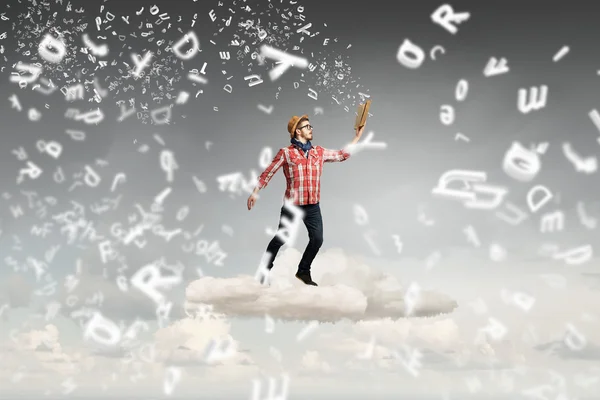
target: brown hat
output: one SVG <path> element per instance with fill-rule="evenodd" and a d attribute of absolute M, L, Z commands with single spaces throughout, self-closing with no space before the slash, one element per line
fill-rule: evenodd
<path fill-rule="evenodd" d="M 289 121 L 287 127 L 289 134 L 290 132 L 290 137 L 293 138 L 297 126 L 300 120 L 304 118 L 308 120 L 308 115 L 305 114 L 299 117 L 297 116 L 293 116 Z"/>

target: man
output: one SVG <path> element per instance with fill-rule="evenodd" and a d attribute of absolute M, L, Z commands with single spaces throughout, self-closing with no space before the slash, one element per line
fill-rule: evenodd
<path fill-rule="evenodd" d="M 298 267 L 296 277 L 307 285 L 318 286 L 312 279 L 310 267 L 323 242 L 323 227 L 320 206 L 320 178 L 324 163 L 345 161 L 351 156 L 347 150 L 331 150 L 310 144 L 313 137 L 313 128 L 306 114 L 300 117 L 295 116 L 290 119 L 287 127 L 291 140 L 291 145 L 280 149 L 270 164 L 259 177 L 257 185 L 247 201 L 248 210 L 252 209 L 256 201 L 258 192 L 266 186 L 277 171 L 282 167 L 286 180 L 286 190 L 283 198 L 290 201 L 303 212 L 303 221 L 308 231 L 309 241 Z M 265 254 L 267 258 L 266 267 L 269 271 L 272 269 L 274 260 L 284 241 L 277 234 L 268 245 Z M 285 226 L 284 220 L 293 221 L 293 215 L 285 205 L 281 209 L 278 231 Z M 363 133 L 364 125 L 357 130 L 351 144 L 356 144 Z M 261 283 L 266 279 L 263 275 Z"/>

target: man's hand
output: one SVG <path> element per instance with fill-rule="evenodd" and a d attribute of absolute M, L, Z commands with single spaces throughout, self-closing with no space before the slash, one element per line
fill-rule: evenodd
<path fill-rule="evenodd" d="M 365 125 L 362 126 L 357 128 L 356 131 L 355 136 L 351 142 L 350 141 L 350 145 L 354 145 L 358 142 L 362 135 L 364 130 Z"/>
<path fill-rule="evenodd" d="M 255 193 L 252 193 L 249 197 L 247 201 L 247 204 L 248 210 L 251 210 L 255 203 L 257 199 L 257 197 Z"/>
<path fill-rule="evenodd" d="M 362 136 L 365 126 L 365 125 L 362 126 L 357 128 L 356 133 L 356 135 L 355 135 L 357 139 L 360 139 L 361 135 Z"/>

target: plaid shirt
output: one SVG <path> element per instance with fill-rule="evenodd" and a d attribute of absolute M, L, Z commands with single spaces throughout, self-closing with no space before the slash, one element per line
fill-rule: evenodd
<path fill-rule="evenodd" d="M 320 146 L 313 146 L 308 152 L 308 157 L 306 157 L 301 149 L 294 145 L 291 145 L 280 149 L 270 164 L 258 178 L 258 188 L 261 189 L 267 186 L 274 174 L 282 167 L 287 183 L 284 199 L 294 199 L 294 205 L 300 205 L 315 204 L 320 201 L 320 179 L 324 163 L 329 162 L 341 162 L 347 160 L 350 156 L 350 152 L 343 150 L 332 150 L 326 149 Z"/>

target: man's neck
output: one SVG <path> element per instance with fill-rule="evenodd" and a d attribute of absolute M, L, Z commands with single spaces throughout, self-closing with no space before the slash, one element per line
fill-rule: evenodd
<path fill-rule="evenodd" d="M 306 144 L 307 142 L 307 140 L 303 138 L 299 137 L 296 137 L 296 141 L 297 140 L 303 144 Z"/>

